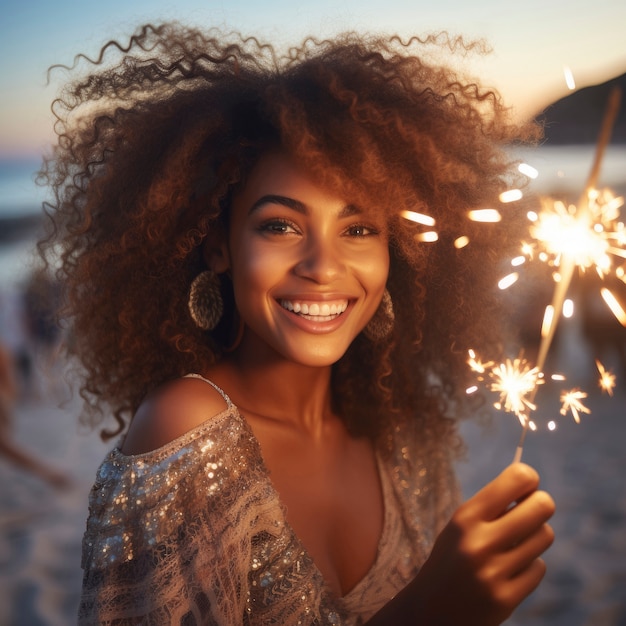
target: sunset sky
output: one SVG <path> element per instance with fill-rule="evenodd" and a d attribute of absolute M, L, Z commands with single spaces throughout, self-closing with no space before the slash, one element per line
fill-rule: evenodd
<path fill-rule="evenodd" d="M 445 30 L 473 38 L 485 38 L 494 50 L 491 55 L 471 60 L 470 72 L 481 77 L 487 85 L 497 87 L 519 116 L 528 115 L 567 92 L 562 66 L 569 65 L 579 87 L 604 81 L 626 71 L 626 2 L 619 0 L 529 0 L 517 3 L 500 0 L 437 0 L 433 2 L 398 0 L 316 0 L 307 3 L 283 0 L 176 0 L 84 0 L 79 3 L 71 1 L 29 0 L 4 8 L 0 27 L 0 157 L 36 156 L 50 143 L 52 122 L 49 105 L 64 77 L 63 71 L 53 74 L 53 83 L 46 87 L 46 68 L 55 63 L 71 64 L 75 54 L 81 52 L 96 56 L 102 42 L 114 37 L 126 39 L 139 23 L 175 18 L 193 25 L 225 26 L 249 34 L 256 34 L 278 44 L 295 44 L 306 35 L 327 36 L 346 30 L 393 32 L 405 35 Z"/>

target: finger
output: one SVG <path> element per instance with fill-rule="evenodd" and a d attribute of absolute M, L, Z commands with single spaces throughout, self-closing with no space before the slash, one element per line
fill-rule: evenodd
<path fill-rule="evenodd" d="M 528 465 L 521 463 L 514 463 L 503 470 L 501 474 L 483 488 L 469 500 L 465 503 L 466 507 L 472 514 L 485 521 L 494 520 L 503 515 L 512 504 L 525 498 L 531 493 L 537 489 L 539 482 L 539 477 L 536 471 Z"/>
<path fill-rule="evenodd" d="M 510 580 L 511 589 L 520 601 L 535 590 L 543 578 L 546 572 L 546 565 L 542 558 L 535 558 L 525 569 L 519 572 L 515 577 Z"/>
<path fill-rule="evenodd" d="M 522 542 L 551 518 L 555 511 L 555 504 L 550 495 L 543 491 L 535 491 L 510 509 L 502 516 L 490 524 L 490 531 L 493 545 L 502 549 L 507 549 Z"/>
<path fill-rule="evenodd" d="M 502 555 L 500 560 L 503 574 L 510 578 L 515 578 L 523 572 L 551 546 L 554 540 L 554 530 L 547 524 L 543 524 L 538 530 L 528 537 L 521 543 Z"/>

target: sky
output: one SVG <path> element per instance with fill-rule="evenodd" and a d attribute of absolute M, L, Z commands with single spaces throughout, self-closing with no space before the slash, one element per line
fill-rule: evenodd
<path fill-rule="evenodd" d="M 471 38 L 485 38 L 494 51 L 488 56 L 473 58 L 465 69 L 488 86 L 497 88 L 518 117 L 529 116 L 567 93 L 563 67 L 570 66 L 578 87 L 599 83 L 626 72 L 626 1 L 616 0 L 529 0 L 515 3 L 505 0 L 339 0 L 314 0 L 305 4 L 294 0 L 80 0 L 29 0 L 19 3 L 0 0 L 0 158 L 35 157 L 40 155 L 53 141 L 52 118 L 49 106 L 66 76 L 63 72 L 54 72 L 51 84 L 47 84 L 47 67 L 56 63 L 71 65 L 76 54 L 81 53 L 96 56 L 102 44 L 112 38 L 126 40 L 139 24 L 174 19 L 191 25 L 223 27 L 262 37 L 280 46 L 296 44 L 308 35 L 326 37 L 347 30 L 407 35 L 445 31 Z"/>

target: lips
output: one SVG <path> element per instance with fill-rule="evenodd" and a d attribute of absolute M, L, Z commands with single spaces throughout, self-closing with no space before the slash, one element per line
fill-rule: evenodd
<path fill-rule="evenodd" d="M 342 299 L 333 301 L 315 302 L 317 301 L 286 300 L 282 299 L 279 303 L 283 308 L 308 320 L 319 322 L 330 321 L 336 318 L 344 312 L 348 305 L 348 299 Z"/>

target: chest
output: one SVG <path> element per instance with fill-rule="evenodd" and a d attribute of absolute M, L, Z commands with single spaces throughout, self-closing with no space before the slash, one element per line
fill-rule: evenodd
<path fill-rule="evenodd" d="M 270 473 L 270 478 L 286 510 L 287 521 L 333 591 L 339 595 L 344 595 L 364 577 L 375 562 L 384 521 L 384 502 L 377 462 L 372 446 L 368 441 L 341 436 L 314 443 L 297 437 L 267 436 L 263 432 L 259 438 L 265 463 Z"/>

